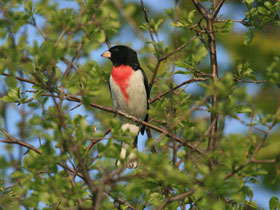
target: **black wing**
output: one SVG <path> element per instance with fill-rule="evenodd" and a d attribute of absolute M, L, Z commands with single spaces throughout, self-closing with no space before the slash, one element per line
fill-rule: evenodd
<path fill-rule="evenodd" d="M 112 94 L 111 90 L 110 81 L 108 82 L 109 92 L 110 90 L 111 102 L 112 100 Z M 113 115 L 116 117 L 117 114 Z"/>
<path fill-rule="evenodd" d="M 147 110 L 149 110 L 149 106 L 150 90 L 148 80 L 146 75 L 144 71 L 142 71 L 144 70 L 140 68 L 141 72 L 143 73 L 144 79 L 144 83 L 146 91 L 147 99 Z M 145 131 L 145 127 L 144 125 L 141 129 L 141 134 L 143 135 Z M 147 113 L 144 120 L 146 122 L 148 122 L 148 117 L 149 117 Z"/>

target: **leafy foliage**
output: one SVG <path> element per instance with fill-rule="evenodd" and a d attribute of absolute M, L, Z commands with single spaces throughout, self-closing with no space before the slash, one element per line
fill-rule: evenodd
<path fill-rule="evenodd" d="M 279 136 L 280 103 L 278 99 L 280 79 L 279 62 L 280 53 L 279 30 L 279 1 L 268 1 L 246 0 L 236 3 L 238 9 L 247 8 L 240 20 L 220 16 L 218 2 L 224 7 L 233 7 L 230 1 L 210 1 L 206 4 L 195 1 L 176 1 L 166 9 L 158 10 L 146 2 L 122 1 L 66 1 L 35 0 L 0 1 L 0 30 L 1 116 L 0 191 L 0 209 L 211 209 L 259 209 L 261 204 L 254 199 L 253 183 L 279 193 L 279 157 L 280 153 Z M 112 110 L 108 87 L 111 65 L 95 56 L 112 44 L 129 45 L 137 49 L 141 65 L 150 79 L 151 93 L 149 116 L 151 120 L 146 124 L 148 137 L 139 138 L 144 146 L 144 150 L 136 154 L 141 167 L 134 170 L 126 170 L 126 162 L 117 168 L 114 161 L 120 156 L 120 142 L 133 143 L 133 136 L 128 132 L 121 131 L 121 124 L 114 114 L 141 123 L 137 118 Z M 280 209 L 279 197 L 273 196 L 267 205 L 273 210 Z M 237 124 L 243 127 L 241 132 L 233 127 Z M 235 29 L 240 24 L 246 32 Z M 226 53 L 220 57 L 222 47 Z M 225 65 L 221 60 L 228 60 Z"/>

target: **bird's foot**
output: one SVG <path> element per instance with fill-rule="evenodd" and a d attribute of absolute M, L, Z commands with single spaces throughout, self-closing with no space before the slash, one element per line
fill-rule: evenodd
<path fill-rule="evenodd" d="M 133 169 L 138 168 L 139 163 L 138 162 L 136 159 L 136 156 L 135 151 L 131 151 L 130 155 L 129 153 L 128 162 L 129 162 L 128 167 L 129 169 Z"/>

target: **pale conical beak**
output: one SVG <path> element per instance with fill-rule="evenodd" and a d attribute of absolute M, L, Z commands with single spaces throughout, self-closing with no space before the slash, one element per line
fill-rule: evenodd
<path fill-rule="evenodd" d="M 111 52 L 110 51 L 106 51 L 102 54 L 100 55 L 102 56 L 109 59 L 111 58 Z"/>

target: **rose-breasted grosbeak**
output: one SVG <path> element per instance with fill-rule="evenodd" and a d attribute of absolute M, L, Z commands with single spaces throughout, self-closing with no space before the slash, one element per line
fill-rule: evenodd
<path fill-rule="evenodd" d="M 113 64 L 112 72 L 109 81 L 109 85 L 113 106 L 117 109 L 131 115 L 143 120 L 147 121 L 148 119 L 147 109 L 149 108 L 148 100 L 150 96 L 150 92 L 147 78 L 144 72 L 141 68 L 137 57 L 137 53 L 130 48 L 126 46 L 119 45 L 111 48 L 107 51 L 102 54 L 102 56 L 111 60 Z M 136 123 L 123 118 L 120 118 L 124 124 L 122 126 L 122 130 L 128 130 L 136 135 L 135 136 L 134 146 L 137 150 L 137 138 L 140 128 Z M 125 159 L 126 155 L 126 150 L 128 149 L 129 145 L 122 143 L 122 147 L 120 155 L 121 159 Z M 127 166 L 130 168 L 136 168 L 138 165 L 137 161 L 133 161 Z M 128 158 L 130 160 L 135 158 L 135 153 L 131 152 Z M 145 130 L 144 125 L 141 129 L 141 133 L 143 134 Z M 117 160 L 117 165 L 119 165 L 121 161 Z"/>

